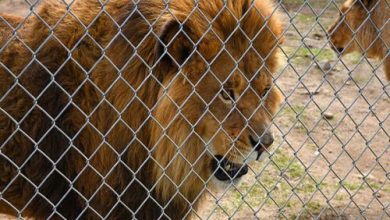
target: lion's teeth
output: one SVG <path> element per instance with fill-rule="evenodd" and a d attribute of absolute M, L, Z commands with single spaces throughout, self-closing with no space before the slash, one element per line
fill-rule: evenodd
<path fill-rule="evenodd" d="M 231 166 L 230 164 L 227 164 L 225 167 L 226 170 L 230 170 Z"/>

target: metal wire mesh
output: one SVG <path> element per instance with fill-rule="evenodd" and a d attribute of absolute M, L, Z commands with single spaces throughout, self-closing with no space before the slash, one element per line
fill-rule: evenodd
<path fill-rule="evenodd" d="M 56 1 L 0 0 L 0 214 L 0 218 L 73 219 L 180 219 L 239 219 L 276 218 L 299 219 L 390 219 L 390 84 L 390 2 L 386 0 L 302 0 L 256 1 L 114 0 Z M 274 64 L 277 56 L 286 61 L 277 68 Z M 278 109 L 278 92 L 282 98 Z M 282 22 L 282 29 L 274 23 Z"/>

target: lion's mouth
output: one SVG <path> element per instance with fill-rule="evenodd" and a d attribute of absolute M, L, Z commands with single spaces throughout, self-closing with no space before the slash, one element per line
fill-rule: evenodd
<path fill-rule="evenodd" d="M 339 56 L 343 55 L 345 48 L 343 47 L 338 47 L 334 45 L 331 45 L 331 49 Z"/>
<path fill-rule="evenodd" d="M 241 177 L 246 174 L 247 174 L 248 170 L 248 165 L 238 164 L 232 162 L 220 155 L 216 155 L 213 160 L 212 164 L 212 168 L 214 172 L 214 175 L 218 180 L 223 181 L 229 181 L 237 179 Z"/>

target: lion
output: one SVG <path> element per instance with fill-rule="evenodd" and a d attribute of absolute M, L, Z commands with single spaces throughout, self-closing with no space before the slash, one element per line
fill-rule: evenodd
<path fill-rule="evenodd" d="M 356 51 L 362 53 L 370 58 L 378 58 L 383 62 L 384 70 L 387 80 L 390 80 L 390 58 L 389 54 L 390 36 L 390 25 L 389 21 L 390 17 L 390 2 L 387 0 L 346 0 L 340 9 L 340 14 L 334 24 L 329 28 L 328 33 L 330 37 L 330 44 L 332 49 L 339 54 L 347 54 Z"/>
<path fill-rule="evenodd" d="M 270 0 L 241 0 L 229 1 L 219 0 L 197 1 L 173 0 L 168 3 L 159 0 L 139 1 L 112 0 L 104 3 L 92 0 L 76 0 L 69 7 L 61 1 L 47 0 L 42 2 L 32 19 L 17 34 L 22 37 L 12 39 L 0 55 L 0 133 L 0 213 L 43 219 L 49 218 L 114 219 L 177 219 L 190 218 L 202 207 L 205 188 L 224 189 L 225 185 L 240 180 L 248 171 L 248 163 L 262 158 L 274 141 L 270 127 L 272 119 L 282 101 L 282 94 L 273 83 L 273 75 L 277 70 L 280 60 L 279 44 L 283 43 L 281 18 Z"/>

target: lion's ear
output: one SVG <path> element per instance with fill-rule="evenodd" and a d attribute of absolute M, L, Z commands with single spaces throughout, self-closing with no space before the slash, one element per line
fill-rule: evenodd
<path fill-rule="evenodd" d="M 189 57 L 194 49 L 194 44 L 190 37 L 190 33 L 188 29 L 185 24 L 179 23 L 176 19 L 172 18 L 164 24 L 159 34 L 159 38 L 156 47 L 156 60 L 160 60 L 165 62 L 169 62 L 172 64 L 181 65 L 186 62 Z"/>

